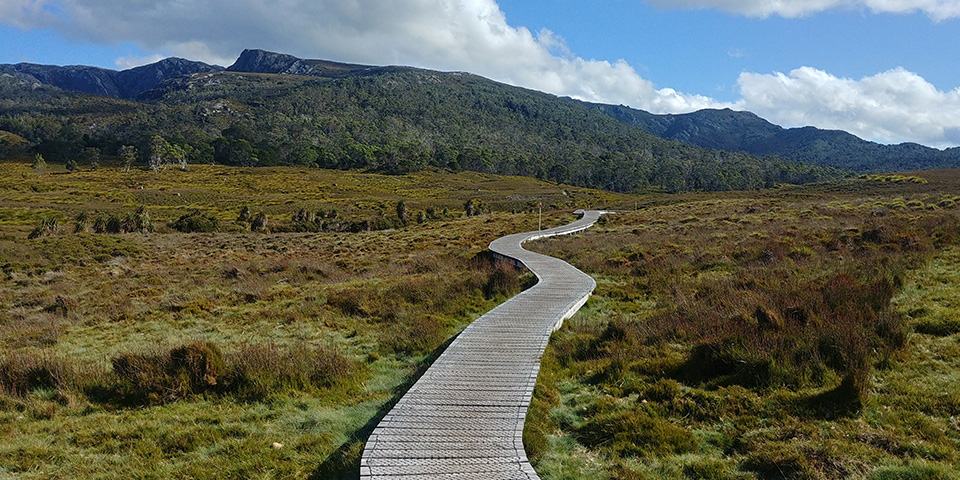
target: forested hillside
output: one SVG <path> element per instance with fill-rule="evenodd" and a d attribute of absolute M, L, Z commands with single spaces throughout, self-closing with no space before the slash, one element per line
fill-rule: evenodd
<path fill-rule="evenodd" d="M 862 173 L 909 171 L 938 168 L 955 168 L 960 166 L 960 147 L 939 150 L 914 143 L 886 145 L 864 140 L 844 131 L 807 127 L 784 129 L 765 120 L 750 112 L 708 109 L 680 115 L 657 115 L 628 107 L 599 104 L 586 104 L 622 122 L 638 127 L 658 136 L 708 148 L 747 152 L 756 155 L 773 155 L 797 161 L 851 170 Z"/>
<path fill-rule="evenodd" d="M 354 74 L 336 69 L 336 63 L 308 64 L 311 75 L 335 70 L 336 76 L 306 76 L 232 72 L 209 72 L 180 77 L 142 94 L 138 102 L 69 92 L 12 76 L 0 76 L 0 129 L 21 137 L 49 161 L 83 161 L 89 157 L 118 155 L 125 144 L 135 146 L 137 161 L 155 168 L 188 162 L 251 166 L 266 165 L 297 165 L 403 173 L 433 168 L 531 176 L 566 183 L 627 192 L 654 186 L 668 191 L 749 189 L 773 186 L 777 183 L 804 183 L 843 175 L 838 170 L 748 154 L 717 151 L 663 139 L 616 120 L 577 101 L 504 85 L 471 74 L 437 72 L 400 67 L 361 69 Z"/>

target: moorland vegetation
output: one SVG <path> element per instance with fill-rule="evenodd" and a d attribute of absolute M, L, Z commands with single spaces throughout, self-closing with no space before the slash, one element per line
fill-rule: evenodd
<path fill-rule="evenodd" d="M 556 210 L 624 201 L 623 195 L 545 183 L 530 179 L 470 173 L 424 172 L 402 176 L 284 167 L 260 169 L 201 165 L 155 172 L 141 168 L 126 170 L 119 158 L 106 157 L 96 171 L 86 165 L 74 171 L 52 163 L 38 176 L 31 156 L 0 163 L 0 434 L 0 474 L 28 478 L 311 478 L 352 477 L 366 434 L 446 340 L 475 318 L 518 291 L 532 279 L 484 255 L 491 238 L 536 227 L 535 206 L 541 201 L 549 208 L 544 222 L 559 223 L 568 217 Z"/>
<path fill-rule="evenodd" d="M 625 195 L 514 177 L 436 170 L 394 175 L 299 167 L 252 168 L 209 165 L 154 170 L 127 166 L 122 158 L 105 154 L 97 166 L 50 163 L 40 172 L 31 153 L 0 164 L 0 435 L 0 472 L 24 478 L 170 477 L 353 478 L 367 432 L 451 337 L 473 319 L 535 280 L 484 255 L 488 242 L 504 234 L 536 228 L 535 205 L 543 201 L 547 226 L 567 223 L 574 208 L 605 206 L 620 210 L 584 234 L 530 244 L 540 251 L 566 259 L 599 280 L 595 297 L 550 340 L 524 435 L 525 447 L 543 478 L 832 479 L 956 478 L 960 447 L 958 281 L 960 262 L 960 175 L 954 171 L 871 176 L 821 184 L 742 192 Z"/>
<path fill-rule="evenodd" d="M 956 388 L 960 363 L 960 327 L 955 280 L 960 237 L 959 172 L 933 171 L 906 175 L 882 175 L 836 183 L 749 193 L 653 196 L 637 210 L 608 215 L 601 226 L 574 239 L 550 239 L 532 245 L 542 253 L 564 258 L 596 278 L 599 286 L 584 310 L 554 335 L 548 346 L 524 435 L 527 451 L 543 478 L 554 479 L 949 479 L 960 478 L 960 389 Z"/>

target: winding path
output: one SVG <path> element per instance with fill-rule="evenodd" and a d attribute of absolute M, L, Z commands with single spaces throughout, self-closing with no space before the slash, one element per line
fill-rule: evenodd
<path fill-rule="evenodd" d="M 544 351 L 551 333 L 584 304 L 596 285 L 594 280 L 562 260 L 524 250 L 520 245 L 525 241 L 551 236 L 576 233 L 593 225 L 603 212 L 586 210 L 580 220 L 564 226 L 541 231 L 509 235 L 491 242 L 490 249 L 497 254 L 521 262 L 539 278 L 537 284 L 488 312 L 466 327 L 382 420 L 368 439 L 361 459 L 360 478 L 364 480 L 527 480 L 539 478 L 527 460 L 522 443 L 523 426 Z"/>

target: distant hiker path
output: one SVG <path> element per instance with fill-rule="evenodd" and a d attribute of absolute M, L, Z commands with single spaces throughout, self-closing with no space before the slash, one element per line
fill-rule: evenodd
<path fill-rule="evenodd" d="M 466 327 L 383 419 L 368 439 L 361 459 L 360 478 L 364 480 L 527 480 L 539 478 L 527 460 L 522 442 L 523 425 L 544 351 L 551 333 L 584 304 L 596 285 L 593 279 L 562 260 L 524 250 L 520 245 L 525 241 L 551 236 L 576 233 L 592 226 L 604 212 L 584 211 L 581 219 L 570 224 L 541 231 L 508 235 L 492 242 L 489 249 L 497 254 L 521 262 L 540 279 L 537 284 L 488 312 Z"/>

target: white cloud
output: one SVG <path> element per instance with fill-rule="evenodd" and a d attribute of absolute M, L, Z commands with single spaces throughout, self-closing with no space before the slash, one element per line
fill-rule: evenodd
<path fill-rule="evenodd" d="M 727 55 L 732 58 L 743 58 L 747 56 L 747 52 L 745 50 L 737 48 L 732 48 L 727 51 Z"/>
<path fill-rule="evenodd" d="M 663 8 L 700 9 L 712 8 L 737 14 L 760 17 L 776 15 L 784 17 L 797 17 L 833 9 L 846 8 L 844 9 L 866 8 L 875 13 L 909 13 L 922 12 L 938 21 L 947 19 L 960 17 L 960 2 L 953 0 L 646 0 L 649 4 Z"/>
<path fill-rule="evenodd" d="M 20 28 L 32 28 L 43 24 L 52 19 L 51 13 L 45 10 L 46 0 L 3 0 L 0 4 L 0 22 Z"/>
<path fill-rule="evenodd" d="M 140 56 L 128 56 L 120 57 L 115 60 L 115 64 L 119 70 L 125 70 L 157 62 L 165 58 L 165 56 L 158 54 L 152 54 L 154 55 Z"/>
<path fill-rule="evenodd" d="M 942 92 L 916 74 L 898 68 L 859 80 L 843 79 L 807 66 L 785 74 L 742 73 L 738 81 L 742 99 L 735 104 L 725 104 L 707 96 L 684 93 L 654 85 L 623 60 L 613 62 L 581 58 L 571 51 L 562 37 L 546 29 L 534 34 L 526 28 L 510 26 L 495 0 L 277 0 L 268 3 L 257 0 L 140 0 L 133 2 L 105 2 L 101 0 L 0 0 L 0 22 L 22 28 L 53 28 L 73 39 L 103 43 L 132 42 L 149 52 L 158 52 L 228 66 L 244 48 L 262 48 L 309 58 L 320 58 L 360 63 L 414 65 L 432 69 L 469 71 L 503 82 L 590 101 L 623 104 L 657 113 L 677 113 L 728 106 L 753 111 L 784 126 L 810 125 L 846 130 L 868 139 L 889 142 L 912 141 L 939 146 L 960 144 L 960 90 Z M 937 19 L 960 15 L 960 2 L 943 0 L 717 0 L 647 0 L 652 3 L 690 8 L 717 8 L 749 15 L 801 15 L 829 8 L 865 6 L 878 11 L 923 11 Z M 117 66 L 124 68 L 158 58 L 150 55 L 143 58 L 117 58 Z M 732 57 L 743 53 L 732 49 Z"/>
<path fill-rule="evenodd" d="M 161 0 L 129 2 L 104 2 L 100 0 L 12 0 L 4 0 L 2 12 L 18 14 L 0 17 L 2 22 L 54 28 L 73 38 L 102 43 L 133 42 L 152 52 L 160 52 L 228 66 L 244 48 L 262 48 L 304 57 L 376 64 L 403 64 L 443 70 L 465 70 L 508 83 L 587 100 L 626 104 L 659 112 L 683 112 L 724 105 L 707 97 L 657 88 L 623 61 L 613 62 L 583 59 L 571 52 L 562 37 L 546 29 L 534 34 L 525 28 L 510 26 L 495 0 L 277 0 L 269 3 L 258 0 L 211 0 L 200 2 Z M 123 58 L 117 64 L 131 65 L 143 59 Z"/>
<path fill-rule="evenodd" d="M 792 71 L 787 75 L 778 72 L 773 74 L 742 73 L 738 81 L 743 99 L 739 105 L 773 122 L 786 126 L 798 126 L 813 125 L 821 128 L 845 130 L 863 138 L 892 143 L 910 141 L 941 147 L 960 144 L 960 88 L 945 92 L 938 89 L 917 74 L 898 68 L 857 80 L 841 78 L 811 67 L 802 67 Z"/>

